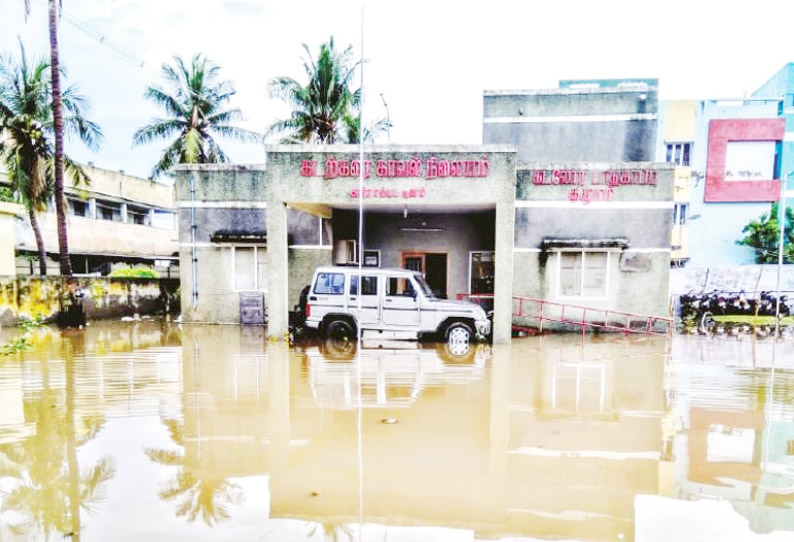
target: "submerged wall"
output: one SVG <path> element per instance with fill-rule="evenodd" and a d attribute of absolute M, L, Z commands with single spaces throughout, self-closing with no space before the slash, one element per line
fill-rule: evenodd
<path fill-rule="evenodd" d="M 87 319 L 118 318 L 123 316 L 150 315 L 164 312 L 169 304 L 172 309 L 179 302 L 174 296 L 179 285 L 178 279 L 129 279 L 78 278 L 71 280 L 74 287 L 83 294 L 83 301 Z M 57 317 L 60 307 L 59 299 L 66 285 L 58 278 L 22 278 L 0 277 L 0 325 L 14 325 L 21 319 L 36 319 L 53 320 Z"/>

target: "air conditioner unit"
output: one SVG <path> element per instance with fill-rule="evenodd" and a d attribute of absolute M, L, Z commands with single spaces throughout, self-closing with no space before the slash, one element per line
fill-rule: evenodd
<path fill-rule="evenodd" d="M 337 240 L 334 244 L 334 263 L 338 265 L 358 264 L 358 253 L 356 240 Z"/>

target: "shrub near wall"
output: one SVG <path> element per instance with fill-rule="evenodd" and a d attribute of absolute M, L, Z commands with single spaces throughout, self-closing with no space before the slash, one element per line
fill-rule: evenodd
<path fill-rule="evenodd" d="M 119 279 L 97 278 L 74 278 L 73 282 L 82 294 L 87 319 L 116 318 L 136 314 L 151 315 L 165 312 L 167 298 L 172 297 L 179 284 L 178 279 Z M 14 325 L 21 319 L 36 319 L 55 320 L 60 309 L 59 297 L 63 287 L 62 281 L 56 277 L 48 278 L 9 277 L 0 279 L 0 325 Z"/>

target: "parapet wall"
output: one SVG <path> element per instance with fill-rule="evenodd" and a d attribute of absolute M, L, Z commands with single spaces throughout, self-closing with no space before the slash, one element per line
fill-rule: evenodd
<path fill-rule="evenodd" d="M 72 282 L 72 288 L 81 294 L 87 319 L 118 318 L 125 316 L 162 314 L 178 306 L 178 299 L 173 298 L 179 285 L 178 279 L 118 279 L 96 278 L 74 278 Z M 33 319 L 56 320 L 60 307 L 60 297 L 67 286 L 60 278 L 24 278 L 0 277 L 0 326 L 14 325 L 22 319 Z"/>

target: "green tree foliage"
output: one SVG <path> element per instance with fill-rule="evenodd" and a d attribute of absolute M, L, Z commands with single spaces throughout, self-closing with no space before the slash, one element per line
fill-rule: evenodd
<path fill-rule="evenodd" d="M 9 202 L 11 203 L 16 202 L 16 197 L 15 199 L 14 193 L 11 187 L 0 185 L 0 202 Z"/>
<path fill-rule="evenodd" d="M 777 263 L 780 231 L 778 220 L 778 203 L 772 203 L 770 213 L 763 213 L 760 218 L 752 220 L 742 230 L 746 237 L 736 242 L 738 245 L 749 246 L 755 251 L 755 263 Z M 794 212 L 791 207 L 786 207 L 786 213 L 784 238 L 784 253 L 783 257 L 784 263 L 794 263 Z"/>
<path fill-rule="evenodd" d="M 243 119 L 240 109 L 226 109 L 227 104 L 236 92 L 230 81 L 218 81 L 220 68 L 201 54 L 196 54 L 188 67 L 180 57 L 173 58 L 175 65 L 163 64 L 161 72 L 165 86 L 150 86 L 144 96 L 165 110 L 167 118 L 158 118 L 134 132 L 133 145 L 145 144 L 155 140 L 175 138 L 163 151 L 161 158 L 152 170 L 152 178 L 166 174 L 177 164 L 227 163 L 229 159 L 215 141 L 215 136 L 223 136 L 242 141 L 256 141 L 262 138 L 258 134 L 228 124 Z"/>
<path fill-rule="evenodd" d="M 46 274 L 46 254 L 38 223 L 37 214 L 45 210 L 50 199 L 55 195 L 57 199 L 55 176 L 56 160 L 53 143 L 55 135 L 55 121 L 53 108 L 50 64 L 41 58 L 28 62 L 24 48 L 20 44 L 20 61 L 0 57 L 0 130 L 4 131 L 5 136 L 0 142 L 0 163 L 7 173 L 8 179 L 16 200 L 24 204 L 27 209 L 38 247 L 41 274 Z M 83 116 L 83 111 L 87 109 L 87 102 L 72 86 L 62 92 L 61 103 L 66 113 L 62 120 L 66 135 L 76 135 L 91 149 L 96 149 L 103 136 L 98 126 Z M 89 179 L 81 167 L 64 155 L 66 173 L 75 185 L 83 183 L 87 184 Z"/>
<path fill-rule="evenodd" d="M 120 268 L 112 270 L 109 275 L 110 278 L 138 278 L 155 279 L 159 277 L 159 273 L 152 267 L 138 266 L 139 267 L 125 268 Z"/>
<path fill-rule="evenodd" d="M 292 110 L 289 118 L 277 121 L 268 128 L 267 135 L 280 135 L 282 143 L 306 142 L 323 144 L 344 143 L 358 143 L 361 132 L 359 125 L 359 109 L 361 102 L 361 91 L 351 89 L 358 62 L 353 62 L 352 45 L 341 51 L 335 49 L 333 37 L 323 44 L 315 61 L 307 45 L 302 45 L 306 55 L 302 64 L 309 81 L 304 85 L 290 77 L 278 77 L 270 81 L 268 85 L 270 96 L 286 103 Z M 385 118 L 379 120 L 364 132 L 364 141 L 372 141 L 376 133 L 385 131 L 390 127 Z"/>

